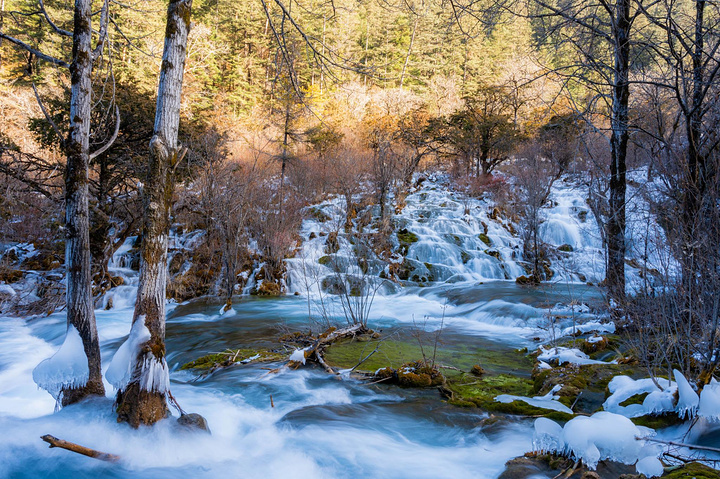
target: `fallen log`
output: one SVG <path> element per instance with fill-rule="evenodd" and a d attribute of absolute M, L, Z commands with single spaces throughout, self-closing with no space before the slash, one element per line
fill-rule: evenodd
<path fill-rule="evenodd" d="M 54 448 L 56 447 L 65 449 L 76 453 L 108 462 L 118 462 L 121 458 L 117 455 L 106 453 L 89 448 L 67 441 L 55 437 L 51 435 L 45 435 L 40 438 L 49 444 L 49 448 Z"/>

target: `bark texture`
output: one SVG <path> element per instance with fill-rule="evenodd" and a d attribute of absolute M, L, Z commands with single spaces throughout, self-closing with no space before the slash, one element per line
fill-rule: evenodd
<path fill-rule="evenodd" d="M 625 276 L 626 182 L 626 162 L 629 133 L 629 78 L 630 32 L 632 24 L 630 17 L 630 0 L 616 0 L 613 30 L 614 42 L 614 80 L 612 96 L 611 141 L 611 149 L 609 215 L 607 226 L 608 254 L 606 280 L 610 297 L 620 306 L 625 303 Z"/>
<path fill-rule="evenodd" d="M 93 66 L 91 38 L 91 0 L 75 0 L 72 62 L 70 66 L 71 82 L 70 125 L 68 137 L 65 142 L 67 165 L 65 180 L 65 197 L 66 207 L 65 226 L 66 230 L 67 308 L 67 319 L 79 332 L 88 361 L 89 377 L 87 384 L 83 387 L 63 391 L 62 404 L 66 405 L 80 400 L 90 394 L 104 395 L 101 371 L 101 361 L 95 317 L 92 291 L 89 228 L 88 193 L 89 143 L 92 101 L 91 75 Z"/>
<path fill-rule="evenodd" d="M 161 388 L 149 391 L 143 389 L 141 378 L 149 372 L 144 369 L 149 362 L 156 361 L 167 371 L 165 359 L 165 332 L 168 234 L 169 230 L 169 215 L 174 185 L 171 174 L 179 156 L 177 140 L 179 123 L 181 95 L 192 0 L 171 0 L 168 7 L 166 33 L 159 85 L 153 136 L 150 142 L 150 154 L 147 176 L 143 189 L 143 226 L 139 286 L 133 321 L 143 321 L 150 332 L 152 338 L 142 346 L 134 367 L 133 379 L 123 391 L 119 391 L 117 398 L 118 421 L 128 421 L 132 427 L 137 427 L 141 424 L 151 425 L 167 416 L 166 391 Z"/>

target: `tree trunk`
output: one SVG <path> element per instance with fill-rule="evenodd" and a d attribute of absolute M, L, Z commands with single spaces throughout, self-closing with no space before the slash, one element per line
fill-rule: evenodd
<path fill-rule="evenodd" d="M 169 227 L 169 210 L 171 205 L 174 186 L 172 179 L 173 168 L 180 158 L 177 142 L 181 95 L 192 0 L 171 0 L 168 7 L 166 34 L 159 85 L 153 136 L 150 142 L 150 155 L 147 179 L 143 189 L 144 214 L 139 285 L 133 323 L 143 321 L 150 333 L 150 339 L 141 345 L 134 367 L 132 379 L 125 389 L 118 392 L 117 403 L 118 420 L 129 421 L 131 426 L 137 427 L 141 424 L 151 425 L 167 415 L 166 393 L 169 382 L 165 353 L 165 314 L 167 271 L 167 254 Z"/>
<path fill-rule="evenodd" d="M 629 131 L 628 127 L 629 109 L 629 65 L 630 43 L 630 0 L 618 0 L 615 7 L 615 23 L 613 27 L 614 41 L 614 82 L 612 95 L 611 148 L 609 216 L 607 226 L 608 252 L 606 282 L 610 298 L 620 305 L 625 303 L 625 236 L 626 214 L 625 208 L 626 194 L 626 161 Z"/>
<path fill-rule="evenodd" d="M 65 196 L 66 208 L 65 225 L 66 231 L 67 309 L 67 322 L 75 327 L 80 335 L 88 361 L 89 378 L 85 387 L 63 390 L 62 405 L 74 403 L 89 395 L 105 395 L 101 372 L 101 361 L 92 295 L 89 223 L 88 190 L 89 144 L 91 113 L 91 78 L 92 68 L 91 33 L 91 0 L 75 0 L 72 62 L 70 66 L 71 78 L 70 126 L 65 146 L 67 157 L 67 166 L 65 180 Z"/>

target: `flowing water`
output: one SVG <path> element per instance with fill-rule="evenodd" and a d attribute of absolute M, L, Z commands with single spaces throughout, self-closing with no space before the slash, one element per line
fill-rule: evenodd
<path fill-rule="evenodd" d="M 365 477 L 382 478 L 497 477 L 506 461 L 531 449 L 532 419 L 519 419 L 483 427 L 484 411 L 450 406 L 440 400 L 438 391 L 404 389 L 348 379 L 338 380 L 315 367 L 269 373 L 277 364 L 244 365 L 219 370 L 204 378 L 178 367 L 202 355 L 230 348 L 276 346 L 275 338 L 284 330 L 308 330 L 308 299 L 302 295 L 272 299 L 241 298 L 230 313 L 218 314 L 221 304 L 206 299 L 169 307 L 167 341 L 172 393 L 186 411 L 200 413 L 207 419 L 213 435 L 192 434 L 178 430 L 173 421 L 164 421 L 154 427 L 135 430 L 114 420 L 112 387 L 107 383 L 108 396 L 54 411 L 55 401 L 32 382 L 32 368 L 59 348 L 66 331 L 63 312 L 36 318 L 0 317 L 0 478 L 139 477 L 270 477 Z M 533 290 L 517 286 L 512 279 L 521 272 L 518 242 L 500 222 L 488 218 L 487 204 L 463 202 L 431 187 L 408 197 L 408 206 L 399 219 L 418 236 L 406 256 L 436 273 L 435 281 L 383 289 L 376 294 L 368 320 L 371 327 L 389 334 L 414 328 L 441 332 L 443 342 L 483 350 L 503 351 L 536 345 L 554 334 L 554 329 L 593 317 L 588 309 L 563 305 L 600 302 L 599 292 L 566 276 L 564 282 Z M 106 366 L 130 330 L 136 277 L 122 256 L 129 250 L 130 241 L 111 263 L 114 273 L 126 277 L 126 284 L 108 293 L 96 311 L 103 361 Z M 108 464 L 58 449 L 49 450 L 39 437 L 48 434 L 123 457 L 119 464 Z M 569 231 L 553 234 L 581 249 L 585 241 L 570 210 L 563 221 L 559 214 L 553 219 Z M 323 253 L 323 238 L 307 241 L 302 256 L 319 275 L 330 275 L 317 261 Z M 307 264 L 296 261 L 290 265 L 290 291 L 310 290 L 299 285 Z M 322 229 L 322 225 L 307 221 L 302 234 Z M 342 237 L 340 255 L 351 249 Z M 549 319 L 558 316 L 564 318 L 559 325 Z"/>

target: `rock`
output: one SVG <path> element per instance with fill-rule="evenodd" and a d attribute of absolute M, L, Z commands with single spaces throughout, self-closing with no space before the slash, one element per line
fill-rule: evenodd
<path fill-rule="evenodd" d="M 593 471 L 586 471 L 582 474 L 581 479 L 601 479 L 598 473 Z"/>
<path fill-rule="evenodd" d="M 476 376 L 482 376 L 484 373 L 485 375 L 485 370 L 479 365 L 474 365 L 471 370 L 471 374 L 475 375 Z"/>
<path fill-rule="evenodd" d="M 197 431 L 203 431 L 209 434 L 211 434 L 209 427 L 205 418 L 197 413 L 190 413 L 188 414 L 182 414 L 177 420 L 177 424 L 181 426 L 190 430 Z"/>

